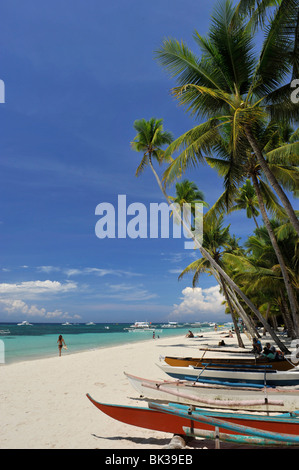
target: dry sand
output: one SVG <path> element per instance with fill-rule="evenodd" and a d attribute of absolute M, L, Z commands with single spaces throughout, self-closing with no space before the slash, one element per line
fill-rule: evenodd
<path fill-rule="evenodd" d="M 179 330 L 180 336 L 165 339 L 161 338 L 153 340 L 73 354 L 63 351 L 61 356 L 0 366 L 0 414 L 1 418 L 0 435 L 0 449 L 160 449 L 169 444 L 173 434 L 157 432 L 124 424 L 114 420 L 97 410 L 87 398 L 86 393 L 90 394 L 95 400 L 110 403 L 128 405 L 147 406 L 146 402 L 139 397 L 124 375 L 124 371 L 143 377 L 156 379 L 169 377 L 155 365 L 163 355 L 192 356 L 199 357 L 204 353 L 197 348 L 208 345 L 216 347 L 224 331 L 205 333 L 203 338 L 184 338 L 185 330 Z M 209 441 L 195 440 L 189 447 L 209 446 Z M 236 338 L 225 338 L 225 343 L 230 346 L 237 346 Z M 245 335 L 242 335 L 244 342 L 249 343 Z"/>

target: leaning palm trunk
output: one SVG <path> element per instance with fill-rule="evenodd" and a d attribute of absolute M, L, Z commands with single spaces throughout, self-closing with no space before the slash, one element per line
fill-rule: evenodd
<path fill-rule="evenodd" d="M 243 321 L 247 329 L 250 333 L 253 338 L 256 335 L 254 329 L 253 329 L 248 317 L 246 313 L 239 302 L 235 293 L 228 285 L 229 284 L 225 284 L 225 291 L 228 297 L 232 307 L 237 313 Z M 212 266 L 212 272 L 215 278 L 220 285 L 223 286 L 224 280 L 220 281 L 221 278 L 215 269 Z"/>
<path fill-rule="evenodd" d="M 227 291 L 224 279 L 220 275 L 220 280 L 224 295 L 229 308 L 234 325 L 235 332 L 237 337 L 239 347 L 244 348 L 245 348 L 244 344 L 241 337 L 239 328 L 237 323 L 236 318 L 234 311 L 233 304 L 232 306 L 231 300 Z"/>
<path fill-rule="evenodd" d="M 224 279 L 231 288 L 240 296 L 250 309 L 254 313 L 265 328 L 269 333 L 277 345 L 281 350 L 283 352 L 290 354 L 290 352 L 284 344 L 280 340 L 270 326 L 265 320 L 260 312 L 235 283 L 218 264 L 211 256 L 202 246 L 195 237 L 190 229 L 181 217 L 177 210 L 174 207 L 174 211 L 179 219 L 181 219 L 181 223 L 186 231 L 197 247 L 201 253 Z M 159 186 L 169 205 L 171 205 L 171 202 L 152 164 L 151 158 L 149 155 L 149 163 L 155 177 Z"/>
<path fill-rule="evenodd" d="M 259 227 L 258 223 L 254 214 L 252 214 L 255 224 L 257 229 L 259 229 Z"/>
<path fill-rule="evenodd" d="M 289 276 L 287 272 L 286 266 L 274 233 L 269 219 L 266 212 L 262 196 L 256 175 L 252 174 L 252 179 L 256 194 L 258 198 L 260 210 L 263 218 L 264 223 L 266 227 L 274 250 L 281 269 L 282 275 L 286 289 L 289 301 L 292 314 L 293 321 L 296 334 L 298 337 L 299 331 L 298 319 L 297 308 L 297 304 Z"/>
<path fill-rule="evenodd" d="M 246 328 L 251 336 L 253 338 L 257 336 L 258 338 L 260 335 L 258 333 L 257 331 L 256 333 L 250 322 L 249 323 L 250 326 L 247 325 L 243 319 L 242 315 L 241 317 L 245 324 Z M 240 313 L 240 311 L 239 307 L 235 301 L 234 300 L 232 296 L 231 298 L 231 302 L 236 312 Z"/>
<path fill-rule="evenodd" d="M 293 323 L 287 304 L 286 300 L 282 291 L 280 291 L 280 292 L 281 312 L 287 329 L 288 335 L 291 339 L 295 339 L 296 338 L 296 334 L 294 328 Z"/>
<path fill-rule="evenodd" d="M 237 311 L 244 323 L 249 333 L 252 337 L 259 336 L 258 332 L 255 330 L 251 323 L 250 319 L 240 303 L 234 291 L 227 287 L 228 292 L 231 298 L 231 301 L 234 306 L 236 311 Z"/>
<path fill-rule="evenodd" d="M 290 221 L 299 237 L 299 222 L 294 210 L 289 200 L 273 174 L 267 164 L 263 156 L 258 144 L 255 139 L 248 126 L 245 131 L 247 139 L 251 146 L 255 155 L 256 156 L 261 167 L 264 173 L 272 187 L 279 197 L 286 211 L 286 212 L 290 219 Z"/>

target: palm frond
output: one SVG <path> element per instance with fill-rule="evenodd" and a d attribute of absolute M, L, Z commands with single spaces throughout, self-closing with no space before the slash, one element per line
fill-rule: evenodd
<path fill-rule="evenodd" d="M 229 86 L 233 94 L 236 89 L 241 96 L 248 88 L 248 78 L 251 74 L 253 69 L 254 63 L 252 36 L 246 29 L 244 21 L 240 15 L 237 21 L 233 21 L 235 13 L 235 8 L 230 0 L 218 4 L 212 15 L 212 22 L 209 32 L 209 36 L 218 53 L 218 61 L 231 85 Z"/>
<path fill-rule="evenodd" d="M 187 168 L 196 167 L 200 163 L 204 163 L 204 154 L 211 152 L 214 144 L 219 139 L 219 135 L 217 127 L 218 123 L 218 119 L 211 119 L 205 123 L 199 125 L 184 134 L 172 142 L 165 151 L 165 157 L 168 158 L 176 152 L 180 152 L 178 156 L 174 159 L 163 175 L 163 180 L 169 184 L 173 182 L 175 178 L 179 178 L 185 172 Z"/>
<path fill-rule="evenodd" d="M 295 143 L 290 143 L 282 145 L 266 153 L 268 163 L 278 164 L 299 165 L 299 142 L 293 142 Z"/>
<path fill-rule="evenodd" d="M 136 170 L 135 176 L 139 176 L 144 170 L 148 163 L 148 154 L 144 154 L 142 159 L 139 165 Z"/>
<path fill-rule="evenodd" d="M 275 217 L 281 221 L 286 220 L 286 213 L 282 206 L 280 205 L 276 196 L 267 183 L 261 180 L 259 182 L 260 190 L 262 194 L 264 203 L 266 208 L 270 213 L 271 215 Z"/>
<path fill-rule="evenodd" d="M 265 26 L 265 37 L 259 62 L 254 75 L 252 91 L 258 96 L 264 96 L 274 91 L 291 72 L 291 66 L 289 61 L 289 57 L 292 50 L 293 43 L 291 37 L 284 34 L 286 28 L 289 22 L 290 15 L 289 10 L 290 3 L 297 3 L 297 0 L 291 0 L 288 2 L 282 2 L 279 8 L 271 16 L 271 21 Z"/>
<path fill-rule="evenodd" d="M 246 27 L 255 30 L 260 26 L 263 27 L 267 18 L 267 14 L 269 7 L 277 6 L 281 4 L 281 0 L 240 0 L 238 4 L 233 18 L 233 22 L 238 20 L 239 16 L 250 18 Z"/>
<path fill-rule="evenodd" d="M 191 273 L 189 272 L 193 272 L 193 288 L 197 284 L 199 275 L 202 273 L 210 271 L 209 270 L 210 265 L 209 263 L 204 257 L 193 262 L 186 267 L 179 276 L 178 280 L 181 280 L 185 275 Z"/>
<path fill-rule="evenodd" d="M 169 38 L 164 40 L 160 49 L 156 51 L 155 56 L 158 61 L 167 71 L 170 75 L 171 78 L 176 78 L 179 85 L 183 85 L 187 83 L 200 84 L 207 86 L 212 86 L 221 89 L 220 85 L 215 81 L 212 69 L 200 62 L 183 41 L 180 42 L 174 39 Z"/>
<path fill-rule="evenodd" d="M 278 241 L 283 241 L 283 240 L 293 236 L 294 237 L 296 237 L 296 233 L 292 225 L 288 222 L 286 223 L 281 225 L 275 229 L 275 234 L 277 238 Z M 299 211 L 295 211 L 297 212 L 298 219 L 299 217 Z"/>
<path fill-rule="evenodd" d="M 290 191 L 294 191 L 298 190 L 299 186 L 299 171 L 298 167 L 273 164 L 268 165 L 274 175 L 281 186 Z"/>

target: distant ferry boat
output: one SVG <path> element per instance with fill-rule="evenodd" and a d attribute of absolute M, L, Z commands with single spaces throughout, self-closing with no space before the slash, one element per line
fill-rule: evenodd
<path fill-rule="evenodd" d="M 23 322 L 17 324 L 17 326 L 32 326 L 32 324 L 27 321 L 23 321 Z"/>
<path fill-rule="evenodd" d="M 130 331 L 154 331 L 155 329 L 156 328 L 152 328 L 150 323 L 148 322 L 136 322 L 128 328 L 124 328 L 125 330 Z"/>
<path fill-rule="evenodd" d="M 68 322 L 66 322 L 61 325 L 63 326 L 71 326 L 72 324 Z"/>
<path fill-rule="evenodd" d="M 132 325 L 130 325 L 130 328 L 150 328 L 150 323 L 148 322 L 136 322 Z"/>
<path fill-rule="evenodd" d="M 93 322 L 89 322 L 85 324 L 88 326 L 95 325 L 95 323 Z"/>
<path fill-rule="evenodd" d="M 174 328 L 178 327 L 178 322 L 173 322 L 169 321 L 168 324 L 164 324 L 160 326 L 163 328 Z"/>

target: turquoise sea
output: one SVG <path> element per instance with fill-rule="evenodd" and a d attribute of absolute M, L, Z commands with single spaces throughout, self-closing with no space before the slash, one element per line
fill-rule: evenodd
<path fill-rule="evenodd" d="M 46 357 L 52 357 L 58 354 L 57 340 L 59 335 L 62 335 L 68 347 L 67 351 L 63 350 L 63 354 L 70 354 L 82 351 L 119 345 L 134 342 L 148 340 L 153 340 L 153 331 L 136 331 L 130 332 L 126 330 L 131 324 L 117 323 L 100 323 L 93 325 L 79 324 L 67 325 L 57 324 L 35 323 L 31 325 L 19 326 L 15 323 L 0 323 L 0 342 L 4 355 L 0 365 Z M 162 324 L 155 324 L 155 335 L 156 339 L 174 336 L 184 336 L 190 328 L 195 335 L 205 330 L 213 328 L 207 324 L 200 325 L 195 327 L 188 325 L 182 325 L 175 328 L 162 328 Z"/>

